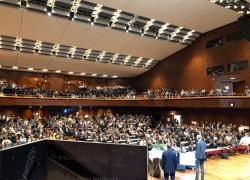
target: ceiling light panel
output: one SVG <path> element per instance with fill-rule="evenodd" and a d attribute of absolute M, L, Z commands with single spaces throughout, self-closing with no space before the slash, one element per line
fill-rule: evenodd
<path fill-rule="evenodd" d="M 97 4 L 83 0 L 25 0 L 25 6 L 24 6 L 16 0 L 1 0 L 0 3 L 3 4 L 14 5 L 12 6 L 20 7 L 50 15 L 53 15 L 69 19 L 83 22 L 88 23 L 92 25 L 96 25 L 103 26 L 122 31 L 132 33 L 143 36 L 147 36 L 153 38 L 161 40 L 166 40 L 187 45 L 188 45 L 195 41 L 199 37 L 200 33 L 194 30 L 183 28 L 183 29 L 187 30 L 180 33 L 176 32 L 181 28 L 178 26 L 172 25 L 168 23 L 149 18 L 123 11 L 118 9 L 114 9 L 100 4 Z M 247 12 L 247 11 L 243 3 L 238 3 L 242 0 L 237 0 L 237 11 L 242 11 Z M 225 2 L 235 2 L 233 1 L 213 0 L 209 0 L 215 3 L 221 4 L 225 4 Z M 189 38 L 188 33 L 193 32 L 194 36 L 191 38 Z M 174 37 L 170 34 L 175 32 Z"/>
<path fill-rule="evenodd" d="M 239 13 L 244 14 L 250 14 L 250 5 L 247 1 L 243 0 L 209 0 L 210 2 L 221 6 L 225 8 L 230 9 Z"/>
<path fill-rule="evenodd" d="M 42 69 L 30 68 L 24 67 L 10 66 L 0 65 L 0 68 L 10 70 L 12 69 L 22 71 L 26 71 L 39 72 L 48 73 L 46 72 L 53 73 L 57 73 L 68 74 L 78 76 L 88 76 L 103 77 L 107 77 L 105 78 L 110 77 L 108 78 L 115 77 L 119 77 L 115 75 L 102 74 L 98 74 L 94 73 L 95 74 L 89 73 L 78 72 L 68 71 L 54 70 Z"/>
<path fill-rule="evenodd" d="M 40 40 L 35 40 L 23 39 L 20 37 L 0 36 L 0 49 L 16 51 L 39 54 L 43 55 L 54 56 L 78 60 L 83 60 L 94 61 L 102 63 L 108 63 L 121 65 L 132 66 L 138 67 L 139 65 L 142 67 L 146 67 L 148 62 L 154 61 L 153 65 L 156 65 L 158 62 L 158 60 L 154 60 L 142 57 L 138 57 L 134 56 L 115 53 L 90 49 L 79 48 L 75 46 L 70 46 L 64 45 L 57 43 L 53 44 L 53 43 L 38 41 Z"/>

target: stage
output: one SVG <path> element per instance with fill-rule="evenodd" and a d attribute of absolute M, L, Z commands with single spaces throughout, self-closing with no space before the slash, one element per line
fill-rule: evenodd
<path fill-rule="evenodd" d="M 237 155 L 230 156 L 229 159 L 213 158 L 215 159 L 209 158 L 205 163 L 205 179 L 210 180 L 250 180 L 250 159 L 249 155 L 243 154 L 235 154 Z M 194 180 L 195 178 L 195 169 L 193 169 L 182 171 L 177 171 L 176 174 L 176 180 Z M 158 180 L 158 178 L 156 178 L 149 176 L 148 180 Z"/>

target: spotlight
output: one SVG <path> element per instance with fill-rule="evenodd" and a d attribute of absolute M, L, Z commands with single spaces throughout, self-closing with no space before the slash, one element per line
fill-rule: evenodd
<path fill-rule="evenodd" d="M 126 28 L 126 32 L 129 32 L 129 26 L 126 26 L 125 30 Z"/>
<path fill-rule="evenodd" d="M 90 20 L 90 24 L 93 25 L 94 25 L 94 17 L 91 17 Z"/>
<path fill-rule="evenodd" d="M 21 6 L 23 7 L 27 7 L 27 1 L 23 0 L 21 0 Z"/>
<path fill-rule="evenodd" d="M 21 50 L 21 47 L 20 46 L 16 46 L 16 50 L 19 51 Z"/>
<path fill-rule="evenodd" d="M 39 53 L 39 49 L 35 49 L 34 51 L 35 53 Z"/>
<path fill-rule="evenodd" d="M 234 102 L 229 102 L 229 106 L 232 107 L 234 107 L 236 103 Z"/>
<path fill-rule="evenodd" d="M 52 7 L 48 6 L 47 5 L 47 9 L 46 9 L 48 17 L 49 16 L 53 15 L 52 14 L 51 11 L 52 13 Z"/>
<path fill-rule="evenodd" d="M 70 20 L 74 20 L 74 12 L 70 12 L 69 17 Z"/>

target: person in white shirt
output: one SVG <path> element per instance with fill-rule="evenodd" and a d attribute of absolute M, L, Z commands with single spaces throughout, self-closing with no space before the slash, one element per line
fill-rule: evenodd
<path fill-rule="evenodd" d="M 245 145 L 246 146 L 250 145 L 250 138 L 247 132 L 244 137 L 241 138 L 240 143 L 241 145 Z"/>
<path fill-rule="evenodd" d="M 241 138 L 240 143 L 242 145 L 247 146 L 246 152 L 249 153 L 250 147 L 250 138 L 247 132 L 244 137 Z"/>
<path fill-rule="evenodd" d="M 7 147 L 11 146 L 12 143 L 10 139 L 7 138 L 9 137 L 5 137 L 5 138 L 2 142 L 2 147 Z"/>

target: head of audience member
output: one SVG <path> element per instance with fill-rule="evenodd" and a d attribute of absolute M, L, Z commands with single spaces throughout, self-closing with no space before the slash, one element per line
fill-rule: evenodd
<path fill-rule="evenodd" d="M 199 134 L 198 133 L 197 138 L 198 142 L 200 140 L 202 140 L 202 136 Z"/>

